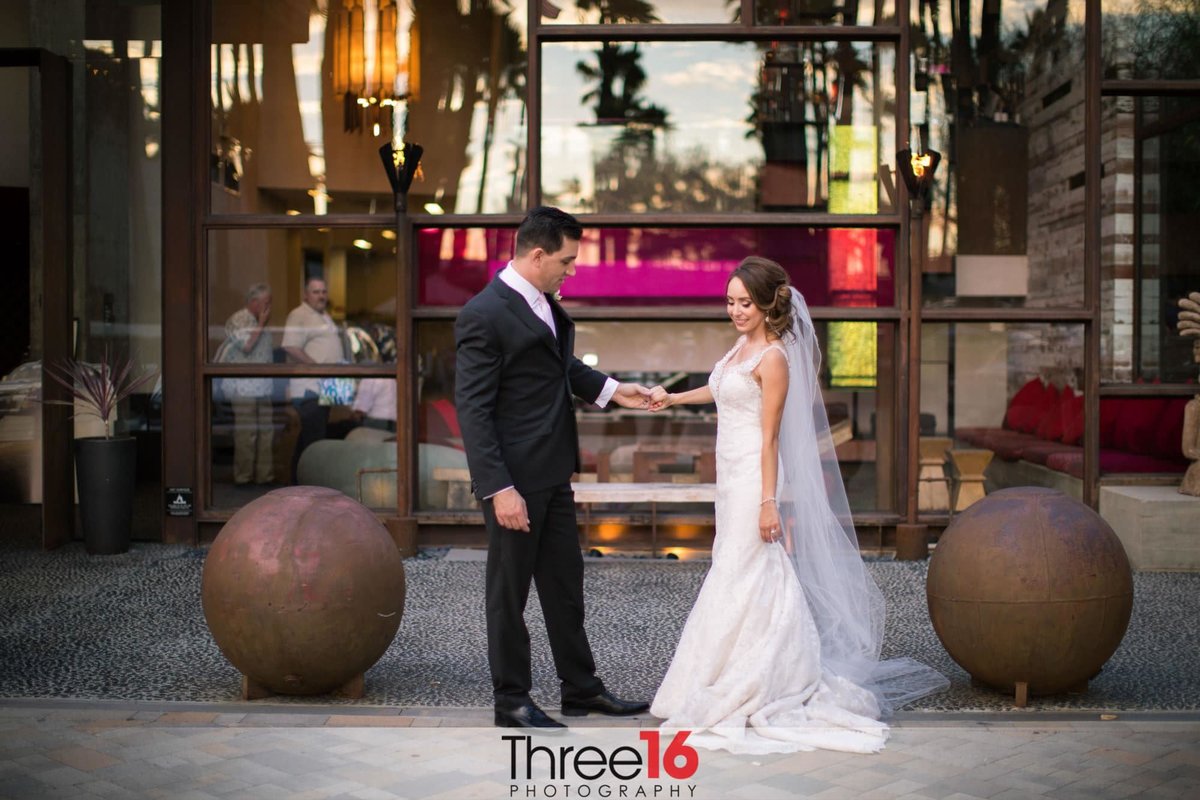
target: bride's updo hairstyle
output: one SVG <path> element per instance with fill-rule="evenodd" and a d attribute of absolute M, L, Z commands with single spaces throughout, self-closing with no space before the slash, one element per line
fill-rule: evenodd
<path fill-rule="evenodd" d="M 769 332 L 777 338 L 782 338 L 790 332 L 793 324 L 791 298 L 792 288 L 789 284 L 787 272 L 777 263 L 759 256 L 749 256 L 744 259 L 729 277 L 727 284 L 735 278 L 740 279 L 754 304 L 766 317 L 765 323 Z"/>

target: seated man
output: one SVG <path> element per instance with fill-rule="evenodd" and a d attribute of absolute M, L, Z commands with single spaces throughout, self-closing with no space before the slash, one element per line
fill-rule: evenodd
<path fill-rule="evenodd" d="M 359 384 L 352 408 L 354 420 L 363 426 L 391 432 L 396 432 L 396 381 L 392 378 L 365 378 Z"/>

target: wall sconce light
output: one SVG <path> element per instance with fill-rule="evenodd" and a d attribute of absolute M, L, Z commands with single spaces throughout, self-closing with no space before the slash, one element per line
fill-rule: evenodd
<path fill-rule="evenodd" d="M 402 143 L 398 149 L 390 142 L 380 147 L 379 152 L 395 198 L 395 209 L 398 213 L 407 211 L 407 194 L 418 171 L 420 159 L 423 153 L 423 148 L 420 144 Z"/>
<path fill-rule="evenodd" d="M 922 153 L 913 153 L 909 148 L 897 152 L 898 168 L 909 191 L 911 200 L 924 200 L 932 186 L 937 167 L 941 159 L 941 154 L 933 150 L 927 150 Z"/>

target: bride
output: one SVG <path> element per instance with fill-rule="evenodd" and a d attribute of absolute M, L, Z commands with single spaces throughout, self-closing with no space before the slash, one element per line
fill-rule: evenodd
<path fill-rule="evenodd" d="M 689 744 L 741 753 L 788 752 L 820 748 L 862 753 L 879 752 L 887 739 L 888 727 L 881 719 L 899 705 L 948 686 L 944 676 L 911 659 L 880 660 L 884 613 L 883 597 L 861 559 L 818 383 L 819 349 L 806 305 L 779 264 L 753 255 L 742 262 L 727 281 L 727 311 L 740 336 L 730 352 L 716 364 L 707 386 L 678 394 L 654 387 L 650 407 L 657 411 L 677 404 L 718 404 L 716 530 L 711 566 L 685 625 L 678 648 L 650 709 L 666 728 L 692 730 Z"/>

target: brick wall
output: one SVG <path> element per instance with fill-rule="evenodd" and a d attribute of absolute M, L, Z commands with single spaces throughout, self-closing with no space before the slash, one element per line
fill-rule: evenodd
<path fill-rule="evenodd" d="M 1084 304 L 1084 64 L 1081 44 L 1066 36 L 1056 51 L 1038 56 L 1026 77 L 1025 100 L 1020 108 L 1021 122 L 1029 127 L 1029 210 L 1028 233 L 1029 285 L 1026 307 Z M 1113 99 L 1103 105 L 1101 262 L 1102 266 L 1102 380 L 1127 380 L 1132 370 L 1133 170 L 1133 118 L 1131 101 Z M 1077 324 L 1009 325 L 1009 395 L 1036 374 L 1058 385 L 1082 386 L 1084 350 L 1083 327 Z"/>

